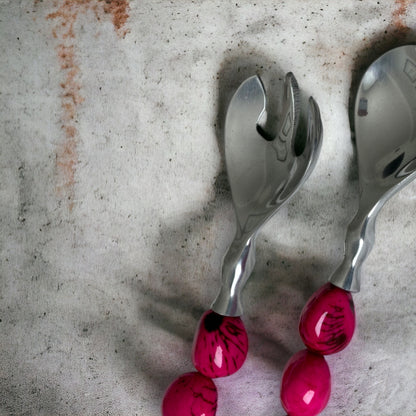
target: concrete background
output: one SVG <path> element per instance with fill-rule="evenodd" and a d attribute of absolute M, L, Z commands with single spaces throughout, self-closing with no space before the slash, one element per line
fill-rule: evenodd
<path fill-rule="evenodd" d="M 350 96 L 364 68 L 378 55 L 396 45 L 415 40 L 416 4 L 412 1 L 240 1 L 63 1 L 0 1 L 0 415 L 158 415 L 164 390 L 177 376 L 192 369 L 190 354 L 193 335 L 200 314 L 209 307 L 219 287 L 221 260 L 234 234 L 234 219 L 223 159 L 223 121 L 228 99 L 241 80 L 254 73 L 277 77 L 292 70 L 305 94 L 313 95 L 320 106 L 324 128 L 324 141 L 317 167 L 303 188 L 265 227 L 258 239 L 256 268 L 244 292 L 245 320 L 251 343 L 248 360 L 238 374 L 218 381 L 219 403 L 217 415 L 285 415 L 279 403 L 279 383 L 284 364 L 302 345 L 297 332 L 297 318 L 307 298 L 325 282 L 342 258 L 345 229 L 357 208 L 357 169 L 348 116 Z M 385 205 L 377 222 L 375 246 L 365 265 L 361 292 L 354 296 L 359 326 L 349 349 L 328 358 L 333 377 L 333 393 L 323 416 L 415 415 L 416 369 L 416 249 L 416 183 L 408 186 Z"/>

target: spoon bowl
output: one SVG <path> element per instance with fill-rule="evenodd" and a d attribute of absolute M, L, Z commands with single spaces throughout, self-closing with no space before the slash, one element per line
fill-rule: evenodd
<path fill-rule="evenodd" d="M 361 266 L 374 244 L 375 221 L 378 213 L 387 200 L 416 177 L 416 45 L 407 45 L 390 50 L 371 64 L 364 75 L 358 88 L 355 105 L 354 120 L 358 161 L 360 194 L 359 209 L 347 232 L 344 261 L 331 277 L 330 281 L 337 286 L 349 291 L 356 292 L 360 290 L 360 274 Z"/>
<path fill-rule="evenodd" d="M 403 46 L 390 51 L 383 55 L 372 64 L 365 74 L 359 86 L 355 108 L 355 123 L 357 142 L 360 182 L 361 188 L 369 188 L 381 195 L 393 188 L 416 170 L 416 46 Z"/>

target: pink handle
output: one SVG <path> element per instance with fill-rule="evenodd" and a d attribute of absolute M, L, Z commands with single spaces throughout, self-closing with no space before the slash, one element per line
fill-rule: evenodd
<path fill-rule="evenodd" d="M 202 315 L 194 340 L 193 346 L 192 359 L 195 367 L 198 371 L 207 376 L 212 378 L 228 376 L 239 370 L 243 364 L 246 358 L 248 350 L 248 337 L 243 323 L 240 317 L 234 317 L 222 316 L 210 310 Z"/>

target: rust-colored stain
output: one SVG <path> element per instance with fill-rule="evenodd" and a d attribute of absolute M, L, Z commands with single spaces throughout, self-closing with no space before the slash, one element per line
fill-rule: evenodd
<path fill-rule="evenodd" d="M 128 12 L 129 8 L 129 5 L 127 1 L 117 0 L 113 0 L 111 1 L 107 0 L 103 5 L 103 9 L 106 14 L 111 14 L 113 24 L 116 30 L 119 35 L 124 37 L 128 32 L 128 31 L 124 26 L 129 16 Z"/>
<path fill-rule="evenodd" d="M 92 10 L 99 22 L 104 16 L 110 16 L 115 30 L 120 38 L 124 38 L 129 31 L 125 27 L 129 14 L 129 0 L 62 0 L 53 2 L 55 10 L 47 15 L 47 19 L 55 22 L 52 32 L 53 37 L 59 41 L 56 50 L 63 76 L 63 80 L 60 84 L 61 90 L 61 103 L 62 113 L 61 117 L 63 140 L 58 146 L 56 152 L 57 183 L 56 190 L 59 197 L 68 201 L 69 210 L 72 211 L 75 201 L 74 189 L 75 185 L 75 175 L 78 159 L 77 144 L 79 140 L 79 133 L 76 126 L 79 106 L 84 100 L 81 93 L 80 70 L 77 57 L 76 34 L 76 22 L 79 15 Z M 39 2 L 35 0 L 35 5 Z"/>
<path fill-rule="evenodd" d="M 393 4 L 393 9 L 391 13 L 388 25 L 373 39 L 364 38 L 365 46 L 357 58 L 361 63 L 357 67 L 359 71 L 364 69 L 376 58 L 383 53 L 394 47 L 405 44 L 414 39 L 415 35 L 406 23 L 406 19 L 408 12 L 409 6 L 415 3 L 416 0 L 395 0 Z"/>
<path fill-rule="evenodd" d="M 410 28 L 405 24 L 404 20 L 403 20 L 406 15 L 408 7 L 408 6 L 411 2 L 411 0 L 395 0 L 395 8 L 392 14 L 392 24 L 394 28 L 398 33 L 403 34 L 407 34 L 410 30 Z"/>

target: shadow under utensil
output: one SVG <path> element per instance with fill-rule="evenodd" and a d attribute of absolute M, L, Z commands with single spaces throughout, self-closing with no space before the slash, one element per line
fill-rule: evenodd
<path fill-rule="evenodd" d="M 150 321 L 155 325 L 189 342 L 192 341 L 196 324 L 203 312 L 208 309 L 210 304 L 208 292 L 212 292 L 211 284 L 213 271 L 209 270 L 206 258 L 197 258 L 204 252 L 210 252 L 211 239 L 209 235 L 210 224 L 215 215 L 215 205 L 208 204 L 207 209 L 171 226 L 166 226 L 160 230 L 160 236 L 154 252 L 154 269 L 160 270 L 157 275 L 153 272 L 147 278 L 147 284 L 140 284 L 137 289 L 145 295 L 145 301 L 139 306 L 141 316 Z M 218 263 L 221 255 L 213 252 L 213 264 Z M 184 325 L 184 321 L 178 322 L 179 317 L 192 325 Z"/>
<path fill-rule="evenodd" d="M 223 253 L 216 250 L 217 244 L 216 235 L 221 231 L 217 217 L 218 212 L 224 212 L 219 209 L 224 199 L 222 191 L 217 193 L 212 201 L 208 201 L 201 210 L 190 215 L 188 213 L 174 223 L 162 225 L 159 230 L 159 237 L 153 252 L 153 267 L 147 276 L 134 280 L 133 289 L 140 300 L 138 304 L 138 316 L 147 330 L 153 333 L 149 339 L 143 337 L 137 345 L 137 335 L 133 333 L 124 337 L 131 346 L 125 358 L 156 390 L 155 394 L 162 400 L 164 390 L 181 374 L 193 370 L 191 355 L 192 341 L 200 318 L 204 311 L 208 310 L 218 288 L 219 280 L 218 271 Z M 154 342 L 161 337 L 166 345 L 172 345 L 168 351 L 166 346 L 161 347 L 165 352 L 162 357 L 156 355 Z M 219 188 L 224 188 L 222 183 Z M 185 367 L 180 363 L 186 363 Z"/>
<path fill-rule="evenodd" d="M 247 313 L 247 328 L 252 337 L 251 348 L 251 353 L 264 359 L 271 363 L 277 371 L 282 371 L 284 366 L 291 355 L 304 347 L 298 333 L 298 323 L 301 312 L 307 300 L 324 282 L 329 273 L 329 266 L 324 258 L 316 258 L 305 253 L 301 255 L 285 255 L 279 254 L 279 246 L 271 247 L 269 243 L 258 242 L 258 259 L 251 279 L 247 285 L 247 292 L 244 300 Z"/>

